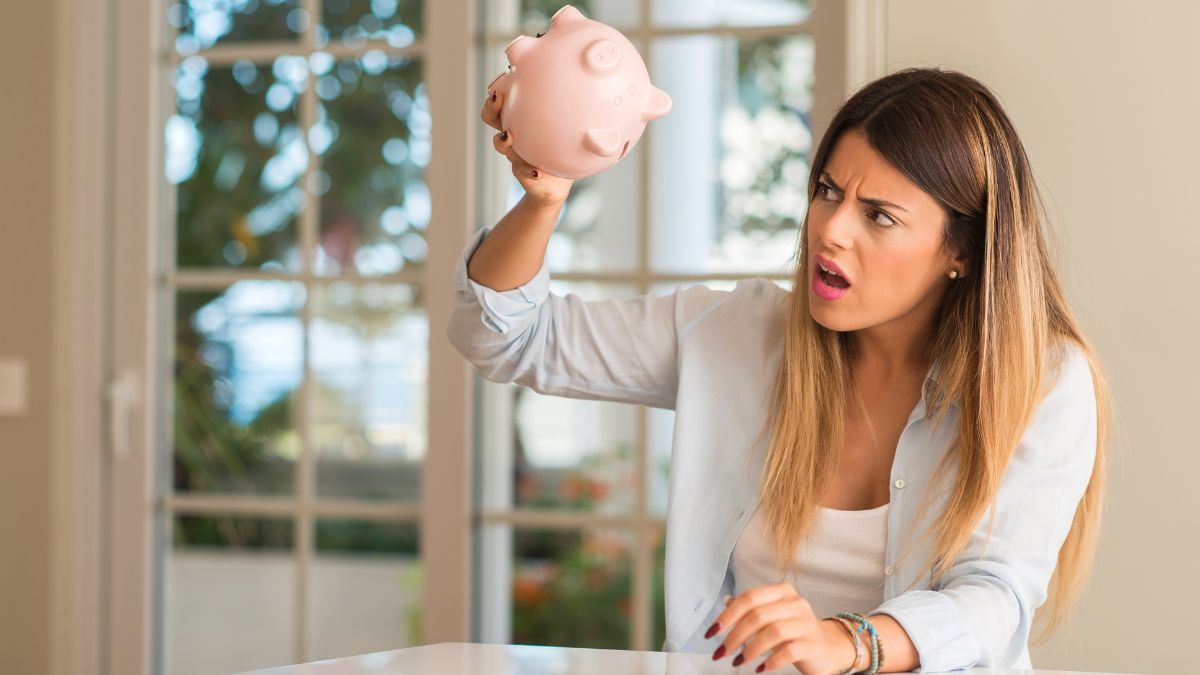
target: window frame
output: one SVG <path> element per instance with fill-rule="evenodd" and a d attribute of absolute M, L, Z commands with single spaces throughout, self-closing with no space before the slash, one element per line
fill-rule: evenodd
<path fill-rule="evenodd" d="M 434 214 L 427 232 L 428 257 L 418 282 L 426 287 L 430 361 L 428 439 L 421 504 L 401 507 L 364 504 L 281 504 L 274 498 L 161 497 L 165 468 L 157 459 L 171 439 L 164 366 L 171 361 L 164 319 L 171 316 L 170 293 L 176 281 L 224 283 L 230 278 L 197 279 L 164 270 L 175 259 L 165 224 L 173 219 L 162 174 L 161 132 L 168 94 L 163 4 L 125 0 L 104 0 L 98 3 L 73 3 L 55 28 L 67 57 L 55 70 L 59 107 L 55 125 L 63 138 L 95 141 L 60 147 L 56 172 L 58 204 L 76 204 L 56 215 L 57 315 L 71 331 L 55 343 L 56 356 L 81 368 L 55 381 L 67 388 L 54 397 L 60 429 L 55 441 L 56 466 L 74 469 L 56 477 L 56 552 L 72 556 L 51 571 L 57 591 L 51 606 L 56 617 L 74 617 L 50 636 L 58 660 L 99 664 L 98 672 L 149 673 L 164 670 L 154 646 L 164 629 L 157 598 L 162 591 L 155 536 L 166 508 L 245 515 L 298 514 L 300 526 L 317 515 L 419 520 L 424 643 L 477 640 L 474 536 L 484 523 L 572 528 L 606 524 L 612 519 L 578 514 L 473 512 L 475 449 L 487 450 L 476 430 L 476 390 L 484 409 L 477 426 L 488 429 L 505 407 L 488 408 L 488 389 L 442 335 L 454 298 L 453 264 L 478 224 L 499 219 L 496 172 L 508 169 L 483 159 L 487 137 L 477 115 L 483 85 L 495 73 L 480 73 L 481 52 L 503 38 L 478 34 L 476 3 L 426 2 L 426 41 L 434 46 L 422 54 L 426 82 L 460 84 L 429 87 L 435 152 L 426 171 Z M 813 131 L 818 138 L 843 95 L 884 71 L 884 1 L 852 0 L 845 3 L 818 2 L 804 30 L 845 38 L 817 40 L 817 75 L 814 88 Z M 634 649 L 650 649 L 652 551 L 644 544 L 634 558 Z M 652 283 L 699 281 L 740 275 L 556 274 L 562 280 L 633 281 L 646 290 Z M 306 661 L 304 575 L 298 574 L 296 662 Z M 110 385 L 121 380 L 133 383 L 131 405 L 117 418 L 110 417 Z M 659 31 L 652 35 L 631 28 L 632 39 L 671 34 L 752 34 L 754 29 L 706 28 Z M 645 414 L 639 415 L 637 454 L 645 481 Z M 636 515 L 632 524 L 643 532 L 657 532 L 665 523 Z M 642 270 L 646 270 L 648 214 L 642 194 Z M 311 549 L 311 527 L 298 528 L 296 549 Z M 317 0 L 300 0 L 315 17 Z M 74 537 L 92 527 L 93 538 Z M 641 10 L 647 25 L 650 0 Z"/>
<path fill-rule="evenodd" d="M 162 3 L 112 0 L 114 17 L 108 38 L 114 66 L 110 71 L 113 137 L 107 165 L 113 168 L 110 265 L 108 371 L 136 382 L 137 409 L 113 422 L 128 434 L 128 445 L 113 455 L 106 476 L 111 501 L 108 514 L 107 606 L 104 613 L 101 658 L 108 672 L 149 673 L 165 670 L 165 617 L 160 615 L 163 568 L 156 552 L 166 519 L 176 514 L 223 514 L 243 516 L 286 516 L 295 523 L 296 601 L 294 662 L 308 662 L 308 574 L 314 554 L 312 524 L 316 517 L 330 516 L 418 523 L 423 580 L 421 595 L 424 642 L 469 641 L 470 626 L 470 492 L 461 489 L 470 483 L 470 370 L 435 327 L 447 323 L 453 295 L 453 263 L 467 238 L 474 191 L 471 185 L 476 102 L 467 84 L 473 80 L 473 10 L 453 3 L 426 3 L 426 39 L 404 49 L 371 42 L 356 50 L 326 49 L 339 57 L 379 48 L 388 53 L 418 52 L 423 60 L 423 81 L 465 82 L 463 87 L 429 87 L 430 106 L 438 117 L 431 142 L 437 149 L 425 171 L 435 214 L 427 232 L 428 256 L 420 274 L 406 272 L 378 279 L 426 287 L 430 369 L 429 392 L 428 450 L 422 466 L 422 500 L 417 504 L 379 504 L 349 500 L 317 500 L 311 488 L 313 455 L 306 451 L 297 463 L 297 484 L 310 486 L 284 498 L 247 495 L 183 495 L 166 493 L 171 421 L 169 399 L 171 350 L 167 322 L 173 316 L 172 295 L 178 289 L 223 288 L 237 280 L 264 276 L 251 270 L 174 270 L 170 190 L 162 174 L 163 145 L 160 130 L 171 109 L 169 71 L 179 59 L 165 35 Z M 221 64 L 247 55 L 261 61 L 279 54 L 311 51 L 312 23 L 296 43 L 242 47 L 218 45 L 199 53 Z M 316 197 L 309 195 L 299 233 L 306 255 L 311 255 L 318 223 Z M 357 276 L 317 277 L 307 270 L 285 278 L 319 284 Z M 318 0 L 301 0 L 300 6 L 318 17 Z M 422 43 L 439 47 L 422 53 Z"/>

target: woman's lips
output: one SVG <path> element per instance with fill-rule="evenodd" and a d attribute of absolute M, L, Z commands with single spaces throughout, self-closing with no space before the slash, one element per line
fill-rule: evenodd
<path fill-rule="evenodd" d="M 831 271 L 842 278 L 848 285 L 853 285 L 847 273 L 835 263 L 833 261 L 818 254 L 815 254 L 813 260 L 816 265 L 822 266 Z"/>
<path fill-rule="evenodd" d="M 821 276 L 821 272 L 820 268 L 814 266 L 812 281 L 812 288 L 814 293 L 823 300 L 836 300 L 846 295 L 849 291 L 851 287 L 842 288 L 838 288 L 828 285 Z"/>

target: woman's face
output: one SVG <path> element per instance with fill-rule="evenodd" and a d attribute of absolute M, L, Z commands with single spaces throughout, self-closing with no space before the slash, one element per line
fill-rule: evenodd
<path fill-rule="evenodd" d="M 806 244 L 810 268 L 809 310 L 815 321 L 834 331 L 853 331 L 871 327 L 920 329 L 929 325 L 946 286 L 950 269 L 957 269 L 961 278 L 966 268 L 941 250 L 947 211 L 919 187 L 906 178 L 871 147 L 860 129 L 845 130 L 833 146 L 819 178 L 816 196 L 809 208 Z M 850 286 L 832 300 L 817 263 L 822 259 L 833 262 L 844 274 Z M 871 203 L 879 199 L 889 204 Z"/>

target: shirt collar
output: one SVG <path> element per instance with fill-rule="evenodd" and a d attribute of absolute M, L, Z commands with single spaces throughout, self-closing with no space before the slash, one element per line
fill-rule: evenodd
<path fill-rule="evenodd" d="M 910 422 L 916 419 L 929 419 L 932 410 L 945 392 L 940 386 L 939 377 L 941 373 L 940 361 L 934 360 L 927 373 L 922 385 L 922 391 L 920 401 L 910 417 Z M 949 406 L 957 407 L 956 403 L 952 400 Z"/>

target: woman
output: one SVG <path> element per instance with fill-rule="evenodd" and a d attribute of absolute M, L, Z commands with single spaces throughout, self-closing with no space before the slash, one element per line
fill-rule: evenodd
<path fill-rule="evenodd" d="M 549 294 L 544 251 L 572 182 L 536 171 L 512 151 L 513 135 L 501 129 L 493 144 L 508 159 L 527 194 L 496 226 L 478 231 L 457 264 L 458 301 L 447 337 L 488 380 L 519 383 L 546 394 L 635 403 L 675 410 L 665 571 L 668 651 L 708 651 L 737 665 L 761 658 L 760 671 L 791 665 L 807 675 L 853 672 L 939 671 L 978 666 L 1031 668 L 1027 644 L 1035 611 L 1050 597 L 1043 640 L 1066 618 L 1090 571 L 1102 505 L 1108 422 L 1108 389 L 1096 356 L 1072 315 L 1043 237 L 1038 192 L 1020 139 L 995 97 L 981 83 L 959 72 L 921 68 L 893 72 L 858 91 L 840 108 L 814 155 L 792 292 L 764 279 L 743 280 L 730 292 L 694 285 L 667 295 L 595 302 Z M 503 99 L 491 96 L 480 116 L 496 128 Z M 870 632 L 884 663 L 871 664 Z"/>

